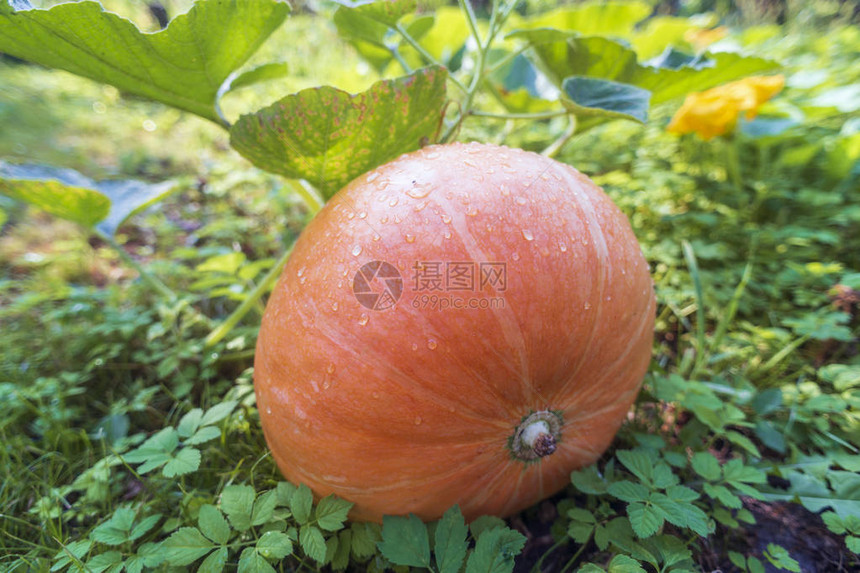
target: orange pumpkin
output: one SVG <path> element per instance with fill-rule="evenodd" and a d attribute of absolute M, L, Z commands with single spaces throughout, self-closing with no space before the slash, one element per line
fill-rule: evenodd
<path fill-rule="evenodd" d="M 591 180 L 569 166 L 530 152 L 482 144 L 434 145 L 401 157 L 354 180 L 331 199 L 301 235 L 267 306 L 256 351 L 255 388 L 264 433 L 278 466 L 290 481 L 307 484 L 318 497 L 333 493 L 355 503 L 352 519 L 381 521 L 381 515 L 414 513 L 426 520 L 438 518 L 448 507 L 458 503 L 468 520 L 487 513 L 507 517 L 564 488 L 571 471 L 594 462 L 609 445 L 634 400 L 650 359 L 655 302 L 648 266 L 625 216 Z"/>

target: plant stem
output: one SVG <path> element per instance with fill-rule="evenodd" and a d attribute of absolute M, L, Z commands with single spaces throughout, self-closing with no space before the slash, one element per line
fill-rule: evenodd
<path fill-rule="evenodd" d="M 459 117 L 446 131 L 441 139 L 442 143 L 448 142 L 459 129 L 464 120 L 473 113 L 472 108 L 473 102 L 479 88 L 485 77 L 488 52 L 493 41 L 500 30 L 504 22 L 513 10 L 515 2 L 510 3 L 500 9 L 500 2 L 496 0 L 492 1 L 492 8 L 487 35 L 482 41 L 479 33 L 477 19 L 469 0 L 459 0 L 460 7 L 466 15 L 471 32 L 478 45 L 477 59 L 474 72 L 461 105 Z"/>
<path fill-rule="evenodd" d="M 766 372 L 775 366 L 784 359 L 792 352 L 812 337 L 808 334 L 802 336 L 789 344 L 782 349 L 776 354 L 769 359 L 766 363 L 756 370 L 756 374 Z"/>
<path fill-rule="evenodd" d="M 554 158 L 561 150 L 566 143 L 576 134 L 577 124 L 576 115 L 570 114 L 568 127 L 561 135 L 561 136 L 540 153 L 547 157 Z M 566 111 L 563 115 L 567 115 Z"/>
<path fill-rule="evenodd" d="M 409 32 L 404 28 L 402 24 L 397 23 L 394 28 L 409 45 L 418 52 L 427 63 L 433 65 L 442 66 L 444 65 L 440 62 L 413 38 Z M 459 80 L 452 76 L 449 76 L 450 81 L 462 91 L 465 93 L 468 89 Z"/>
<path fill-rule="evenodd" d="M 137 261 L 118 243 L 109 235 L 99 230 L 95 230 L 97 235 L 114 249 L 123 261 L 134 269 L 139 273 L 140 278 L 144 281 L 162 296 L 170 302 L 175 302 L 178 298 L 175 292 L 168 287 L 160 280 L 148 271 Z"/>
<path fill-rule="evenodd" d="M 324 206 L 325 200 L 320 197 L 315 190 L 310 187 L 304 180 L 294 180 L 287 180 L 287 185 L 303 199 L 311 214 L 314 215 Z"/>
<path fill-rule="evenodd" d="M 392 56 L 404 70 L 406 74 L 411 74 L 413 70 L 409 64 L 404 59 L 396 45 L 388 48 Z"/>

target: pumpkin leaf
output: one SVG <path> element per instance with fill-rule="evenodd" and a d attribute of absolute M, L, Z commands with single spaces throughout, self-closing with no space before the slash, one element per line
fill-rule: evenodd
<path fill-rule="evenodd" d="M 5 0 L 0 3 L 0 51 L 44 66 L 62 69 L 81 76 L 113 85 L 123 91 L 152 99 L 195 114 L 218 123 L 217 100 L 221 86 L 234 70 L 238 69 L 284 21 L 290 10 L 288 3 L 269 0 L 239 3 L 209 0 L 195 2 L 189 12 L 173 19 L 165 29 L 152 34 L 144 34 L 131 22 L 103 9 L 99 3 L 89 1 L 60 4 L 46 10 L 29 9 L 14 11 Z"/>
<path fill-rule="evenodd" d="M 155 184 L 132 180 L 115 180 L 95 181 L 73 170 L 37 165 L 15 165 L 0 161 L 0 193 L 32 205 L 56 216 L 90 228 L 96 228 L 108 236 L 113 236 L 118 228 L 130 217 L 164 198 L 179 188 L 173 180 Z"/>
<path fill-rule="evenodd" d="M 231 145 L 242 155 L 263 170 L 309 181 L 328 198 L 352 179 L 404 153 L 418 149 L 423 143 L 431 141 L 439 126 L 445 101 L 446 71 L 440 67 L 428 67 L 404 77 L 376 82 L 365 92 L 354 95 L 330 86 L 302 90 L 252 114 L 242 116 L 231 129 Z"/>
<path fill-rule="evenodd" d="M 562 102 L 566 108 L 578 118 L 583 117 L 589 117 L 609 119 L 629 119 L 642 123 L 646 123 L 651 93 L 647 90 L 633 85 L 603 79 L 578 76 L 573 76 L 565 79 L 562 83 L 562 88 L 564 95 Z"/>
<path fill-rule="evenodd" d="M 521 534 L 506 527 L 499 527 L 484 532 L 477 539 L 474 551 L 469 557 L 465 571 L 467 573 L 510 573 L 514 566 L 514 557 L 519 554 L 526 542 L 526 538 Z"/>
<path fill-rule="evenodd" d="M 622 43 L 601 36 L 579 36 L 574 32 L 568 32 L 550 28 L 520 30 L 508 35 L 528 41 L 538 57 L 542 69 L 558 86 L 569 76 L 584 76 L 615 81 L 639 87 L 651 91 L 651 106 L 683 96 L 692 91 L 701 91 L 738 78 L 775 69 L 779 64 L 770 60 L 725 52 L 698 57 L 683 59 L 676 56 L 663 62 L 664 66 L 639 62 L 636 52 Z"/>
<path fill-rule="evenodd" d="M 428 530 L 424 523 L 415 514 L 411 514 L 407 517 L 387 515 L 383 517 L 382 540 L 376 545 L 384 557 L 396 565 L 403 565 L 414 567 L 431 568 Z"/>
<path fill-rule="evenodd" d="M 107 216 L 110 209 L 110 201 L 104 194 L 92 189 L 91 181 L 74 170 L 58 169 L 34 165 L 17 165 L 0 162 L 0 193 L 14 199 L 28 203 L 58 217 L 89 227 L 93 227 Z"/>
<path fill-rule="evenodd" d="M 608 2 L 584 2 L 575 6 L 565 6 L 529 18 L 522 23 L 523 28 L 537 28 L 552 26 L 565 31 L 573 31 L 583 35 L 606 35 L 620 37 L 626 37 L 631 34 L 636 24 L 649 16 L 653 10 L 648 3 L 639 1 L 610 1 Z"/>
<path fill-rule="evenodd" d="M 468 528 L 458 505 L 456 505 L 446 511 L 435 530 L 435 543 L 434 550 L 438 573 L 457 573 L 462 565 L 466 555 Z"/>

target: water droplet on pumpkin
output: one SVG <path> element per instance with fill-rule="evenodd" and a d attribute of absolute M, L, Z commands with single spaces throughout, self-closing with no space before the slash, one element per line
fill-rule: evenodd
<path fill-rule="evenodd" d="M 444 215 L 441 215 L 441 220 L 442 218 L 443 223 L 447 224 L 451 223 L 452 219 L 452 217 L 446 214 L 442 214 Z"/>
<path fill-rule="evenodd" d="M 425 184 L 411 188 L 405 192 L 406 194 L 413 198 L 420 199 L 425 197 L 429 194 L 432 189 L 431 185 Z"/>
<path fill-rule="evenodd" d="M 323 382 L 323 390 L 326 390 L 330 388 L 331 387 L 331 383 L 327 380 Z"/>
<path fill-rule="evenodd" d="M 394 215 L 393 221 L 395 224 L 399 224 L 401 221 L 400 217 L 398 215 Z"/>
<path fill-rule="evenodd" d="M 440 157 L 440 154 L 441 153 L 433 151 L 435 152 L 429 152 L 425 154 L 426 158 L 431 159 L 435 159 Z"/>
<path fill-rule="evenodd" d="M 429 339 L 427 345 L 430 350 L 435 350 L 438 346 L 437 342 L 433 339 Z"/>
<path fill-rule="evenodd" d="M 337 301 L 336 301 L 332 303 L 331 307 L 333 311 L 337 311 L 339 306 Z"/>
<path fill-rule="evenodd" d="M 406 234 L 405 237 L 406 242 L 409 243 L 414 243 L 416 238 L 415 237 L 414 235 L 410 234 Z"/>
<path fill-rule="evenodd" d="M 478 210 L 471 206 L 466 210 L 466 215 L 470 217 L 474 217 L 478 215 Z"/>
<path fill-rule="evenodd" d="M 414 207 L 414 212 L 419 212 L 423 210 L 423 209 L 427 207 L 428 203 L 427 201 L 420 203 Z"/>
<path fill-rule="evenodd" d="M 477 164 L 474 162 L 468 159 L 466 159 L 462 162 L 466 165 L 472 167 L 477 167 Z"/>
<path fill-rule="evenodd" d="M 373 172 L 367 176 L 367 180 L 368 182 L 372 182 L 379 177 L 379 173 L 377 172 Z"/>
<path fill-rule="evenodd" d="M 335 372 L 336 368 L 336 366 L 332 363 L 331 363 L 327 366 L 326 370 L 329 374 L 333 374 Z"/>
<path fill-rule="evenodd" d="M 388 203 L 390 207 L 393 207 L 397 205 L 399 201 L 400 200 L 396 197 L 394 197 Z"/>
<path fill-rule="evenodd" d="M 450 239 L 452 236 L 451 232 L 450 231 L 446 231 L 444 234 L 444 238 L 446 239 Z"/>
<path fill-rule="evenodd" d="M 590 310 L 592 306 L 590 302 L 585 302 L 584 305 L 584 309 L 586 310 Z"/>
<path fill-rule="evenodd" d="M 300 284 L 305 284 L 307 279 L 307 277 L 305 276 L 301 276 L 299 280 Z"/>
<path fill-rule="evenodd" d="M 505 185 L 501 185 L 500 187 L 500 191 L 503 196 L 508 196 L 510 195 L 510 191 L 508 187 Z"/>
<path fill-rule="evenodd" d="M 356 257 L 360 255 L 362 251 L 362 249 L 361 245 L 355 245 L 352 250 L 351 252 L 353 256 L 357 256 Z"/>
<path fill-rule="evenodd" d="M 388 222 L 389 218 L 387 215 L 385 215 L 380 218 L 380 222 L 383 223 L 383 224 Z"/>
<path fill-rule="evenodd" d="M 423 421 L 421 417 L 419 416 L 418 418 L 417 416 L 414 420 L 415 425 L 420 425 L 422 422 Z"/>
<path fill-rule="evenodd" d="M 366 313 L 362 313 L 359 318 L 358 323 L 362 326 L 366 325 L 369 321 L 369 317 Z"/>
<path fill-rule="evenodd" d="M 519 205 L 525 205 L 527 204 L 527 200 L 525 197 L 519 196 L 515 199 L 515 202 Z"/>
<path fill-rule="evenodd" d="M 372 391 L 372 396 L 373 398 L 378 399 L 379 397 L 379 393 L 374 391 L 373 393 Z"/>
<path fill-rule="evenodd" d="M 412 349 L 413 351 L 417 351 L 418 347 L 418 345 L 417 343 L 413 343 L 412 345 Z"/>
<path fill-rule="evenodd" d="M 372 240 L 374 241 L 378 241 L 380 240 L 380 236 L 378 233 L 374 233 L 372 236 Z"/>
<path fill-rule="evenodd" d="M 272 410 L 271 406 L 267 406 L 266 409 L 266 413 L 268 414 L 272 414 Z"/>
<path fill-rule="evenodd" d="M 302 277 L 306 269 L 304 266 L 297 271 L 297 275 L 298 277 Z"/>
<path fill-rule="evenodd" d="M 540 176 L 541 179 L 545 181 L 549 181 L 550 178 L 548 174 L 544 172 Z"/>
<path fill-rule="evenodd" d="M 520 258 L 519 254 L 515 252 L 511 254 L 511 256 L 514 261 L 518 261 Z"/>
<path fill-rule="evenodd" d="M 566 252 L 567 250 L 567 246 L 565 243 L 560 241 L 558 244 L 559 250 L 562 252 Z"/>
<path fill-rule="evenodd" d="M 354 219 L 355 215 L 355 213 L 353 212 L 349 212 L 347 215 L 347 219 L 350 220 Z"/>
<path fill-rule="evenodd" d="M 529 241 L 533 241 L 534 237 L 531 231 L 527 229 L 522 229 L 522 235 L 525 240 Z"/>
<path fill-rule="evenodd" d="M 364 219 L 367 217 L 367 213 L 365 211 L 363 211 L 358 214 L 359 219 Z"/>

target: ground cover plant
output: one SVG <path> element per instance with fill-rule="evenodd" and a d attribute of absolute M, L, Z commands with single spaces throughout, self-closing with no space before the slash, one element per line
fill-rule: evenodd
<path fill-rule="evenodd" d="M 860 357 L 860 120 L 860 33 L 851 3 L 552 3 L 546 2 L 309 4 L 207 0 L 150 4 L 110 0 L 59 5 L 0 0 L 0 472 L 0 567 L 13 571 L 271 570 L 596 571 L 851 571 L 860 566 Z M 348 521 L 350 503 L 283 480 L 265 446 L 252 386 L 254 347 L 266 298 L 298 234 L 326 201 L 351 179 L 424 144 L 459 140 L 503 144 L 544 153 L 580 169 L 603 187 L 630 220 L 652 270 L 658 304 L 653 357 L 642 391 L 610 448 L 595 465 L 573 472 L 564 491 L 505 521 L 488 515 L 466 523 L 457 505 L 426 525 L 414 516 L 387 516 L 381 525 Z"/>

